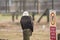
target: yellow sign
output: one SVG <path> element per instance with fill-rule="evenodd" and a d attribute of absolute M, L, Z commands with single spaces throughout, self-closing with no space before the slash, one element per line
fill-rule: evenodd
<path fill-rule="evenodd" d="M 55 15 L 53 11 L 51 14 L 52 19 L 51 24 L 54 25 L 56 23 L 54 17 Z"/>
<path fill-rule="evenodd" d="M 49 18 L 50 20 L 50 26 L 56 26 L 56 11 L 54 10 L 50 10 Z"/>

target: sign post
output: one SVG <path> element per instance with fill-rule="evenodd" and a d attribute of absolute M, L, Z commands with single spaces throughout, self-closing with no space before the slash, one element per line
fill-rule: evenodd
<path fill-rule="evenodd" d="M 49 21 L 50 27 L 50 40 L 56 40 L 56 12 L 57 11 L 53 10 L 48 11 L 51 13 L 49 13 L 49 17 L 50 23 Z"/>

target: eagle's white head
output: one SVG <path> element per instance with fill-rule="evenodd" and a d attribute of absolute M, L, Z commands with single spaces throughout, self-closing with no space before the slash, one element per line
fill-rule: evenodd
<path fill-rule="evenodd" d="M 24 11 L 23 14 L 23 16 L 29 16 L 29 15 L 28 11 Z"/>

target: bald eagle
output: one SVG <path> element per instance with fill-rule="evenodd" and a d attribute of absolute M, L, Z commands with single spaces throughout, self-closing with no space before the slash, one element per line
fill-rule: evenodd
<path fill-rule="evenodd" d="M 26 10 L 23 14 L 23 16 L 22 16 L 20 21 L 22 29 L 24 30 L 25 29 L 30 29 L 33 33 L 33 22 L 31 16 L 29 16 L 29 14 Z"/>

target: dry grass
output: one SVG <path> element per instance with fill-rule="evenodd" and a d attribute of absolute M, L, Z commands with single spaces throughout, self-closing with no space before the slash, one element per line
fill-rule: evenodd
<path fill-rule="evenodd" d="M 0 21 L 1 19 L 0 24 L 0 39 L 4 39 L 13 40 L 23 40 L 23 36 L 21 27 L 19 23 L 20 17 L 19 18 L 18 22 L 16 19 L 14 23 L 11 21 L 11 16 L 2 16 L 4 17 L 0 16 Z M 49 36 L 50 38 L 49 33 L 49 26 L 48 25 L 50 24 L 46 23 L 46 17 L 43 17 L 40 23 L 35 22 L 38 20 L 35 20 L 34 23 L 34 31 L 32 37 L 31 35 L 31 40 L 49 40 L 50 39 Z M 43 31 L 42 26 L 43 25 L 47 26 L 46 27 Z M 38 19 L 39 17 L 39 15 L 37 15 L 36 14 L 35 19 Z M 59 20 L 60 16 L 59 18 L 58 16 L 57 21 L 58 19 L 57 23 L 60 24 L 58 22 L 60 19 Z M 57 34 L 59 32 L 57 29 Z M 60 26 L 60 25 L 56 25 L 59 26 Z"/>

